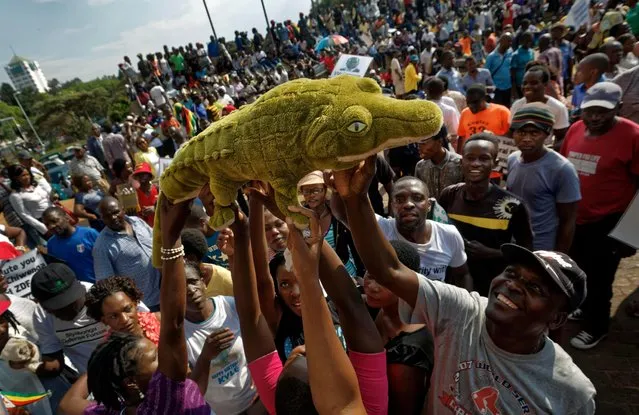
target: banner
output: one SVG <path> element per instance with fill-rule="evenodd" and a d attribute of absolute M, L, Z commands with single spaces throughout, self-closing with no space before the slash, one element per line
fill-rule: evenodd
<path fill-rule="evenodd" d="M 565 25 L 574 27 L 575 29 L 579 29 L 582 25 L 586 25 L 590 29 L 589 1 L 590 0 L 576 0 L 572 6 L 564 22 Z"/>
<path fill-rule="evenodd" d="M 21 297 L 30 297 L 31 291 L 30 285 L 32 276 L 39 270 L 43 268 L 47 265 L 43 257 L 39 254 L 37 250 L 32 250 L 10 261 L 5 262 L 2 266 L 2 273 L 5 277 L 8 284 L 7 294 L 12 294 Z"/>
<path fill-rule="evenodd" d="M 347 74 L 360 77 L 363 77 L 367 74 L 368 68 L 374 58 L 367 56 L 362 56 L 342 54 L 334 68 L 330 76 L 331 78 L 343 74 Z"/>

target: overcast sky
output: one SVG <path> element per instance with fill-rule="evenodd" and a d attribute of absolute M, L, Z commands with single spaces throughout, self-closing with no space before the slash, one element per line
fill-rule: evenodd
<path fill-rule="evenodd" d="M 38 61 L 47 79 L 56 78 L 62 82 L 77 77 L 87 80 L 107 74 L 115 74 L 124 54 L 130 56 L 135 63 L 135 54 L 161 51 L 163 45 L 176 46 L 208 40 L 211 31 L 202 0 L 0 0 L 0 82 L 9 82 L 4 67 L 12 57 L 11 46 L 19 56 Z M 206 0 L 217 34 L 232 40 L 234 30 L 250 31 L 255 26 L 264 35 L 265 23 L 260 0 Z M 311 0 L 264 0 L 269 18 L 278 21 L 291 18 L 297 21 L 299 12 L 308 13 Z"/>

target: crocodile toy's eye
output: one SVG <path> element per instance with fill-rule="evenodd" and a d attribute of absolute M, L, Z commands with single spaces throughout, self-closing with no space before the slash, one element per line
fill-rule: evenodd
<path fill-rule="evenodd" d="M 363 131 L 365 128 L 366 130 L 366 124 L 357 120 L 349 125 L 347 129 L 351 132 L 357 133 Z"/>

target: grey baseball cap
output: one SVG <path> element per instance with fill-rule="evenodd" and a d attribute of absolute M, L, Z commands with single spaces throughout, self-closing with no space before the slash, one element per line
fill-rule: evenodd
<path fill-rule="evenodd" d="M 600 82 L 587 89 L 580 108 L 583 109 L 591 107 L 601 107 L 609 109 L 614 109 L 621 101 L 623 92 L 620 86 L 611 82 Z"/>

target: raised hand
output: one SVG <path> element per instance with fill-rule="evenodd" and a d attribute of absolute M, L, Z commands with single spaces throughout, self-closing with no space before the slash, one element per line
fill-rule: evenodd
<path fill-rule="evenodd" d="M 287 216 L 286 220 L 289 227 L 289 235 L 287 241 L 288 248 L 292 255 L 294 272 L 299 277 L 318 277 L 318 270 L 321 247 L 323 239 L 323 234 L 320 228 L 320 221 L 317 215 L 313 210 L 297 206 L 290 206 L 289 210 L 307 217 L 310 219 L 310 237 L 305 239 L 301 232 L 294 226 L 291 218 Z"/>
<path fill-rule="evenodd" d="M 158 207 L 159 205 L 163 241 L 173 239 L 177 240 L 184 226 L 186 221 L 190 214 L 192 199 L 176 203 L 171 203 L 165 196 L 161 194 L 159 200 Z"/>
<path fill-rule="evenodd" d="M 342 199 L 362 196 L 367 194 L 369 188 L 372 180 L 375 174 L 376 164 L 376 154 L 368 158 L 357 166 L 347 170 L 333 171 L 332 185 Z"/>
<path fill-rule="evenodd" d="M 273 215 L 282 220 L 285 220 L 285 216 L 278 207 L 275 200 L 275 191 L 269 183 L 258 181 L 252 181 L 246 189 L 250 200 L 256 200 L 269 210 Z"/>
<path fill-rule="evenodd" d="M 231 258 L 234 254 L 234 247 L 235 243 L 234 234 L 230 228 L 226 228 L 226 229 L 221 230 L 217 240 L 217 245 L 221 252 Z"/>

